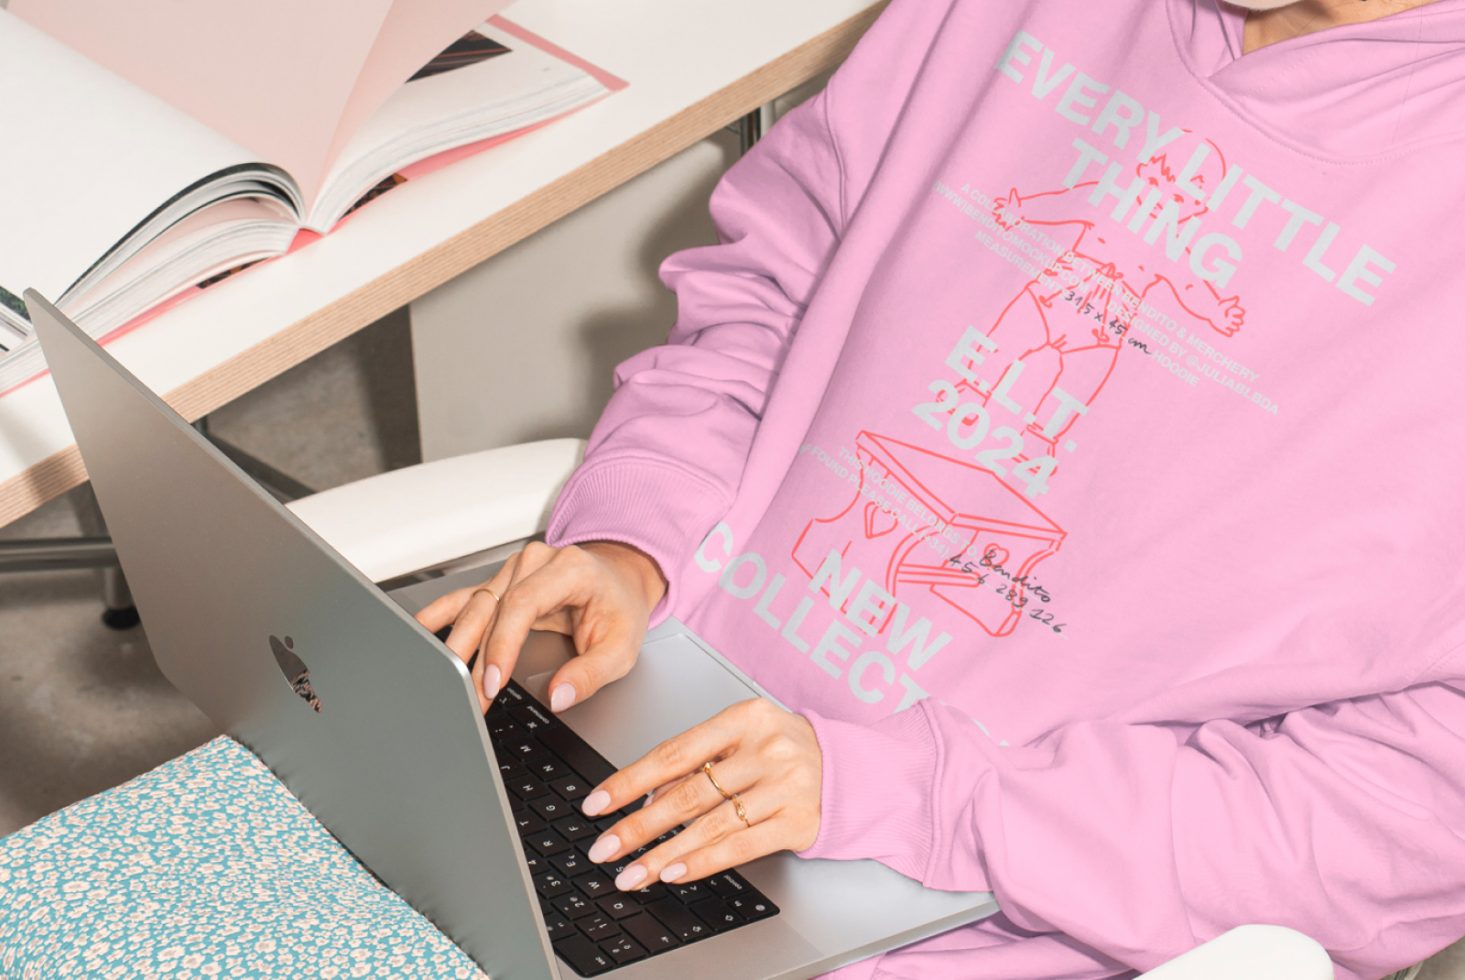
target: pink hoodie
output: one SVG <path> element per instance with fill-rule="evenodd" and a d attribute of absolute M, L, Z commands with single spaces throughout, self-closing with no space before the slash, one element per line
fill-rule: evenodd
<path fill-rule="evenodd" d="M 720 182 L 710 202 L 721 243 L 673 253 L 660 268 L 680 307 L 667 342 L 620 363 L 613 396 L 551 517 L 549 543 L 623 539 L 654 555 L 671 583 L 651 622 L 677 615 L 814 724 L 824 755 L 823 823 L 808 858 L 875 858 L 933 888 L 995 891 L 1002 914 L 841 971 L 879 977 L 1103 977 L 1151 967 L 1241 922 L 1285 923 L 1321 940 L 1346 978 L 1375 977 L 1423 958 L 1465 932 L 1465 424 L 1456 402 L 1464 360 L 1465 0 L 1447 0 L 1241 54 L 1242 13 L 1210 0 L 894 0 L 823 92 L 784 117 Z"/>

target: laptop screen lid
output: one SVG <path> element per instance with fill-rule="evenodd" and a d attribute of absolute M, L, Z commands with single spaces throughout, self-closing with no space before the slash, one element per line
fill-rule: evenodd
<path fill-rule="evenodd" d="M 40 295 L 28 289 L 25 300 L 160 668 L 170 681 L 229 734 L 253 750 L 344 845 L 381 879 L 464 948 L 492 977 L 557 977 L 552 954 L 469 675 L 460 660 Z"/>

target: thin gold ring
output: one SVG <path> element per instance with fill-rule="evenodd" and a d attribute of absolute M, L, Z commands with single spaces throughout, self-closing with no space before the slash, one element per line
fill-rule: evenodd
<path fill-rule="evenodd" d="M 501 603 L 501 597 L 491 589 L 485 586 L 485 587 L 476 588 L 472 594 L 475 595 L 481 592 L 485 592 L 491 595 L 495 600 L 497 602 Z"/>
<path fill-rule="evenodd" d="M 733 800 L 735 796 L 724 789 L 717 781 L 712 771 L 712 761 L 704 762 L 702 769 L 718 793 L 726 800 Z"/>
<path fill-rule="evenodd" d="M 732 803 L 737 816 L 745 825 L 749 829 L 751 829 L 751 824 L 748 818 L 745 808 L 738 795 L 735 793 L 728 797 L 728 801 Z"/>

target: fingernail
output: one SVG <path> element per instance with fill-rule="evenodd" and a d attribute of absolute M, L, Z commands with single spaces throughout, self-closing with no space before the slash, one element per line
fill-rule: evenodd
<path fill-rule="evenodd" d="M 595 816 L 602 812 L 610 801 L 609 794 L 602 790 L 595 790 L 582 802 L 582 812 L 588 816 Z"/>
<path fill-rule="evenodd" d="M 500 668 L 495 665 L 488 665 L 485 670 L 483 678 L 483 689 L 485 694 L 489 699 L 493 699 L 499 691 L 502 683 L 502 674 Z"/>
<path fill-rule="evenodd" d="M 681 878 L 687 872 L 687 868 L 685 864 L 679 862 L 664 868 L 659 877 L 661 881 L 668 883 L 674 882 Z"/>
<path fill-rule="evenodd" d="M 559 712 L 565 710 L 574 703 L 576 696 L 575 688 L 568 683 L 562 683 L 551 692 L 551 711 Z"/>
<path fill-rule="evenodd" d="M 589 859 L 594 863 L 603 862 L 619 849 L 620 843 L 618 836 L 614 834 L 608 834 L 598 839 L 588 852 Z"/>
<path fill-rule="evenodd" d="M 633 864 L 624 869 L 620 875 L 615 879 L 615 884 L 618 889 L 625 890 L 630 890 L 638 887 L 647 875 L 647 869 L 639 864 Z"/>

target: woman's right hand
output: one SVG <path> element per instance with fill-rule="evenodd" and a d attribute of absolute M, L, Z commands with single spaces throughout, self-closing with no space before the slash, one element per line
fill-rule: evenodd
<path fill-rule="evenodd" d="M 593 541 L 556 547 L 532 540 L 485 582 L 444 594 L 415 616 L 424 627 L 435 632 L 452 623 L 446 645 L 467 664 L 478 653 L 472 674 L 483 712 L 511 673 L 530 629 L 551 630 L 571 636 L 577 655 L 558 670 L 549 684 L 551 710 L 560 711 L 598 691 L 602 686 L 625 675 L 635 663 L 652 611 L 666 590 L 666 581 L 654 559 L 630 545 L 612 541 Z"/>

